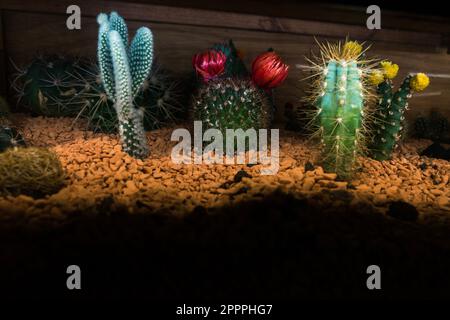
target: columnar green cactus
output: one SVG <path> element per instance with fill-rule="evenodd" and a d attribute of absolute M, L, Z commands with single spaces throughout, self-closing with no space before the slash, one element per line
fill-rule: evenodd
<path fill-rule="evenodd" d="M 393 151 L 401 138 L 404 127 L 404 113 L 408 108 L 408 100 L 412 95 L 412 91 L 420 91 L 424 89 L 428 86 L 429 80 L 425 74 L 409 75 L 405 78 L 398 91 L 393 92 L 393 87 L 392 80 L 397 74 L 398 70 L 398 66 L 389 62 L 381 62 L 381 70 L 375 70 L 370 80 L 377 85 L 377 92 L 379 96 L 375 112 L 375 119 L 373 125 L 374 135 L 371 143 L 369 147 L 370 153 L 373 158 L 380 161 L 390 159 Z"/>
<path fill-rule="evenodd" d="M 351 175 L 356 163 L 357 157 L 364 149 L 364 101 L 365 93 L 363 77 L 366 73 L 365 66 L 359 59 L 362 52 L 362 46 L 355 42 L 347 42 L 343 45 L 339 43 L 335 45 L 329 44 L 325 46 L 320 45 L 321 51 L 321 59 L 312 67 L 317 73 L 317 77 L 313 84 L 312 89 L 313 94 L 310 100 L 316 107 L 314 122 L 318 127 L 316 134 L 320 138 L 322 146 L 322 163 L 325 170 L 335 172 L 342 178 L 346 178 Z"/>
<path fill-rule="evenodd" d="M 148 155 L 148 145 L 143 123 L 144 111 L 134 106 L 134 99 L 141 88 L 151 69 L 153 58 L 153 37 L 151 31 L 145 27 L 141 26 L 128 49 L 128 31 L 124 20 L 116 12 L 112 12 L 109 17 L 105 14 L 99 14 L 97 20 L 100 26 L 98 41 L 98 58 L 102 80 L 108 97 L 113 101 L 119 122 L 119 133 L 121 137 L 123 150 L 132 156 L 142 158 Z"/>
<path fill-rule="evenodd" d="M 344 61 L 329 61 L 326 69 L 325 84 L 325 93 L 317 105 L 320 109 L 320 119 L 325 158 L 324 159 L 325 169 L 338 173 L 341 175 L 347 175 L 352 170 L 359 147 L 358 138 L 362 123 L 361 114 L 364 107 L 360 71 L 355 61 Z"/>

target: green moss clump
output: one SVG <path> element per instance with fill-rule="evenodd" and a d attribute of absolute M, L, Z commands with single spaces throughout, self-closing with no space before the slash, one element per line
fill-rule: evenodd
<path fill-rule="evenodd" d="M 11 195 L 16 196 L 22 194 L 38 198 L 55 193 L 61 189 L 64 185 L 65 175 L 61 164 L 56 154 L 47 149 L 43 148 L 29 147 L 31 148 L 18 148 L 10 149 L 0 154 L 0 195 Z"/>

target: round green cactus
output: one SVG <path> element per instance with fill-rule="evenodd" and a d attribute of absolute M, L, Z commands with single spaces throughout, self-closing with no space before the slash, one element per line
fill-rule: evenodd
<path fill-rule="evenodd" d="M 269 127 L 272 116 L 272 106 L 267 96 L 262 89 L 258 88 L 250 80 L 228 78 L 211 81 L 200 88 L 197 94 L 194 98 L 193 108 L 194 120 L 200 120 L 206 128 L 215 128 L 220 130 L 225 137 L 226 129 L 231 129 L 235 130 L 239 129 L 246 130 L 252 128 L 256 130 Z"/>
<path fill-rule="evenodd" d="M 73 87 L 73 79 L 72 74 L 80 62 L 79 60 L 75 58 L 52 55 L 38 56 L 32 61 L 30 65 L 23 70 L 19 70 L 16 78 L 13 82 L 13 87 L 17 93 L 18 104 L 36 116 L 42 115 L 51 117 L 74 116 L 78 114 L 79 110 L 78 106 L 68 103 L 77 93 L 76 88 Z"/>

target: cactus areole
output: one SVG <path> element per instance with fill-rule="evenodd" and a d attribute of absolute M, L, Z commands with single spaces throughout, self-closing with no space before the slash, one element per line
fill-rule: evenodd
<path fill-rule="evenodd" d="M 134 99 L 139 92 L 150 72 L 153 60 L 153 36 L 150 30 L 145 27 L 139 28 L 130 46 L 128 42 L 128 31 L 124 20 L 116 12 L 112 12 L 109 17 L 103 13 L 98 15 L 97 20 L 99 24 L 98 49 L 98 58 L 102 81 L 108 98 L 113 101 L 119 122 L 119 133 L 121 138 L 123 150 L 135 158 L 143 158 L 148 156 L 149 150 L 143 123 L 144 112 L 135 106 Z"/>

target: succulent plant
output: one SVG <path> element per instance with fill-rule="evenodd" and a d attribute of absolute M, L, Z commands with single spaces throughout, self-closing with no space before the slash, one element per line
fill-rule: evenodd
<path fill-rule="evenodd" d="M 0 195 L 12 195 L 16 196 L 22 194 L 37 197 L 42 197 L 56 192 L 64 186 L 65 175 L 61 164 L 56 154 L 47 149 L 41 148 L 30 147 L 28 148 L 12 148 L 0 153 Z"/>
<path fill-rule="evenodd" d="M 200 120 L 205 128 L 212 128 L 219 129 L 225 137 L 226 129 L 241 130 L 268 128 L 273 116 L 273 107 L 271 99 L 271 90 L 282 83 L 287 76 L 288 68 L 274 52 L 267 52 L 257 57 L 253 64 L 252 77 L 240 77 L 241 73 L 234 74 L 230 71 L 235 67 L 227 67 L 227 53 L 230 57 L 229 51 L 208 50 L 193 57 L 193 65 L 202 83 L 193 99 L 193 114 L 194 120 Z M 233 63 L 240 65 L 236 60 L 240 58 L 233 55 Z"/>
<path fill-rule="evenodd" d="M 272 107 L 266 95 L 261 89 L 257 87 L 249 80 L 228 78 L 210 81 L 207 85 L 201 87 L 196 95 L 194 105 L 194 118 L 201 120 L 203 124 L 206 128 L 215 128 L 224 133 L 226 129 L 241 129 L 246 130 L 252 128 L 256 130 L 268 127 L 272 116 Z"/>
<path fill-rule="evenodd" d="M 143 26 L 137 30 L 136 35 L 129 46 L 128 39 L 128 30 L 125 21 L 116 12 L 112 12 L 109 17 L 105 14 L 99 14 L 97 20 L 100 26 L 98 40 L 98 58 L 102 83 L 109 99 L 113 101 L 119 124 L 119 133 L 121 138 L 123 150 L 132 156 L 138 158 L 143 158 L 149 155 L 149 149 L 143 123 L 144 111 L 135 104 L 134 100 L 140 91 L 145 80 L 149 75 L 153 61 L 153 36 L 151 30 Z"/>
<path fill-rule="evenodd" d="M 249 75 L 249 73 L 242 60 L 240 53 L 235 46 L 232 40 L 229 40 L 228 43 L 222 43 L 216 44 L 212 47 L 210 52 L 220 52 L 224 54 L 226 61 L 224 68 L 224 72 L 222 76 L 223 78 L 234 77 L 245 77 Z"/>
<path fill-rule="evenodd" d="M 67 116 L 76 116 L 79 112 L 78 107 L 68 103 L 77 92 L 73 85 L 75 79 L 71 76 L 81 61 L 76 58 L 57 55 L 40 55 L 33 59 L 31 63 L 23 69 L 17 68 L 17 72 L 12 84 L 12 88 L 16 91 L 17 103 L 22 107 L 33 115 L 38 116 L 60 117 Z"/>
<path fill-rule="evenodd" d="M 26 146 L 24 139 L 16 129 L 8 126 L 4 126 L 0 125 L 0 152 L 2 152 L 10 148 L 22 146 Z"/>
<path fill-rule="evenodd" d="M 180 83 L 170 71 L 164 68 L 159 63 L 153 63 L 152 70 L 134 99 L 134 104 L 144 112 L 143 124 L 145 130 L 153 130 L 168 124 L 172 124 L 184 116 L 184 111 L 182 106 L 185 99 L 185 95 L 181 87 Z M 73 86 L 77 88 L 78 94 L 68 103 L 77 104 L 80 111 L 77 118 L 83 118 L 88 120 L 88 128 L 96 132 L 114 133 L 118 131 L 119 124 L 114 104 L 108 97 L 103 87 L 101 77 L 97 65 L 93 64 L 74 74 L 76 80 Z"/>
<path fill-rule="evenodd" d="M 379 161 L 390 159 L 393 151 L 402 137 L 405 125 L 404 120 L 405 120 L 404 113 L 408 108 L 408 101 L 414 91 L 418 92 L 423 90 L 429 85 L 429 79 L 425 74 L 421 73 L 407 76 L 397 91 L 393 93 L 393 88 L 392 79 L 396 77 L 399 67 L 397 65 L 387 61 L 382 61 L 380 70 L 374 70 L 370 78 L 371 82 L 377 86 L 377 93 L 379 97 L 375 110 L 375 119 L 372 125 L 372 129 L 374 133 L 371 143 L 369 147 L 371 157 Z"/>
<path fill-rule="evenodd" d="M 322 164 L 325 170 L 337 173 L 340 178 L 347 178 L 351 176 L 356 166 L 358 155 L 364 154 L 366 142 L 365 137 L 366 128 L 365 109 L 365 101 L 368 94 L 365 79 L 370 68 L 369 62 L 362 59 L 364 52 L 361 44 L 348 40 L 344 43 L 330 44 L 319 44 L 320 54 L 316 61 L 310 60 L 315 75 L 311 85 L 311 94 L 307 99 L 315 108 L 311 122 L 316 128 L 314 135 L 319 138 L 322 148 Z"/>

